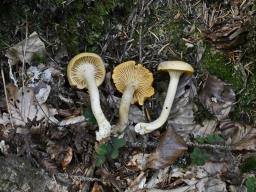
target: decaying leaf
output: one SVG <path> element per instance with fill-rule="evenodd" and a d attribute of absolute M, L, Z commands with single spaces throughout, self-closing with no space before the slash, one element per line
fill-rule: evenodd
<path fill-rule="evenodd" d="M 5 144 L 5 142 L 6 141 L 2 140 L 0 142 L 0 153 L 4 154 L 5 155 L 9 154 L 8 153 L 9 146 Z"/>
<path fill-rule="evenodd" d="M 195 127 L 194 118 L 194 114 L 195 106 L 192 100 L 196 94 L 196 90 L 195 86 L 192 81 L 191 77 L 182 77 L 180 81 L 177 90 L 174 103 L 173 104 L 170 116 L 168 122 L 169 125 L 174 128 L 175 131 L 186 140 L 189 135 L 189 134 L 193 133 L 194 125 Z"/>
<path fill-rule="evenodd" d="M 246 24 L 241 22 L 242 21 L 237 20 L 236 22 L 232 23 L 223 22 L 221 23 L 217 23 L 209 29 L 205 31 L 204 32 L 205 37 L 219 49 L 221 49 L 230 50 L 235 49 L 245 41 L 247 32 L 246 28 Z"/>
<path fill-rule="evenodd" d="M 167 168 L 156 170 L 156 171 L 150 178 L 147 182 L 145 186 L 145 188 L 151 189 L 153 188 L 157 188 L 160 183 L 163 183 L 167 181 L 172 177 L 169 178 L 169 167 L 165 167 Z"/>
<path fill-rule="evenodd" d="M 23 88 L 17 89 L 16 95 L 13 95 L 14 99 L 10 99 L 9 104 L 10 109 L 9 114 L 10 112 L 14 124 L 20 126 L 24 126 L 30 121 L 37 120 L 35 121 L 40 121 L 49 116 L 49 112 L 47 106 L 45 105 L 40 105 L 42 106 L 37 105 L 33 91 L 31 88 L 24 87 L 24 90 Z"/>
<path fill-rule="evenodd" d="M 67 147 L 66 151 L 65 152 L 64 156 L 61 162 L 61 165 L 64 171 L 66 168 L 70 163 L 72 159 L 73 155 L 73 149 L 71 147 Z"/>
<path fill-rule="evenodd" d="M 29 87 L 33 88 L 34 93 L 39 104 L 40 103 L 41 104 L 46 102 L 50 93 L 51 89 L 50 83 L 53 83 L 53 77 L 57 76 L 61 76 L 61 72 L 58 70 L 52 67 L 46 67 L 42 64 L 41 64 L 37 66 L 30 66 L 27 71 L 28 81 L 26 81 L 26 85 Z"/>
<path fill-rule="evenodd" d="M 231 110 L 233 105 L 235 101 L 235 94 L 231 87 L 226 84 L 222 81 L 216 77 L 209 74 L 208 74 L 206 78 L 206 80 L 202 89 L 199 94 L 199 98 L 201 103 L 213 114 L 217 117 L 218 121 L 226 118 Z"/>
<path fill-rule="evenodd" d="M 231 145 L 237 150 L 256 150 L 256 128 L 249 125 L 246 125 L 235 122 L 233 122 L 230 120 L 226 120 L 221 122 L 219 127 L 222 134 L 226 139 L 226 143 Z"/>
<path fill-rule="evenodd" d="M 45 124 L 49 122 L 56 122 L 56 120 L 53 116 L 53 111 L 48 108 L 46 104 L 41 104 L 41 105 L 36 101 L 34 93 L 32 89 L 27 87 L 22 88 L 18 89 L 18 88 L 12 85 L 7 86 L 9 102 L 8 100 L 10 119 L 9 117 L 8 120 L 8 124 L 13 123 L 13 125 L 20 126 L 24 126 L 28 123 L 32 123 L 32 127 L 38 127 L 42 124 Z M 8 115 L 4 113 L 0 121 L 6 124 L 7 116 Z"/>
<path fill-rule="evenodd" d="M 227 184 L 223 181 L 217 178 L 211 177 L 208 177 L 200 179 L 198 183 L 196 185 L 197 192 L 227 192 L 226 185 Z"/>
<path fill-rule="evenodd" d="M 150 154 L 138 153 L 134 155 L 133 155 L 131 159 L 128 163 L 128 166 L 132 166 L 138 168 L 140 170 L 144 170 L 146 168 L 147 164 L 147 158 L 148 158 Z"/>
<path fill-rule="evenodd" d="M 99 184 L 96 182 L 95 182 L 91 191 L 92 192 L 104 192 L 103 187 Z"/>
<path fill-rule="evenodd" d="M 36 32 L 33 32 L 28 38 L 22 41 L 10 48 L 9 49 L 6 54 L 6 55 L 8 58 L 8 62 L 10 65 L 14 65 L 18 63 L 20 60 L 22 63 L 24 53 L 25 51 L 25 55 L 24 59 L 25 63 L 30 63 L 35 53 L 36 54 L 42 57 L 44 54 L 46 52 L 44 43 L 41 40 Z"/>
<path fill-rule="evenodd" d="M 172 164 L 176 161 L 178 157 L 182 156 L 183 154 L 187 149 L 186 143 L 184 141 L 180 136 L 176 134 L 172 127 L 168 127 L 166 131 L 161 138 L 159 144 L 154 153 L 150 155 L 148 160 L 147 167 L 155 169 L 159 169 L 163 168 Z"/>

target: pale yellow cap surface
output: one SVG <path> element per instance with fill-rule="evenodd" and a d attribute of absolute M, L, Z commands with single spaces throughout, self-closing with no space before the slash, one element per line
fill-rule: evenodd
<path fill-rule="evenodd" d="M 133 84 L 136 88 L 136 89 L 133 96 L 133 100 L 132 104 L 137 102 L 141 105 L 143 105 L 146 98 L 151 97 L 154 93 L 154 89 L 152 86 L 153 80 L 153 76 L 151 72 L 140 64 L 136 65 L 135 61 L 128 61 L 123 63 L 122 63 L 115 67 L 113 73 L 112 77 L 115 85 L 118 91 L 122 93 L 123 93 L 128 84 Z"/>
<path fill-rule="evenodd" d="M 192 74 L 194 71 L 193 67 L 189 64 L 185 62 L 181 61 L 163 61 L 165 62 L 161 62 L 158 66 L 158 70 L 169 71 L 181 71 L 187 74 Z"/>
<path fill-rule="evenodd" d="M 105 70 L 104 63 L 101 57 L 98 55 L 94 53 L 90 53 L 86 52 L 87 53 L 81 53 L 72 58 L 68 65 L 67 70 L 67 74 L 68 80 L 71 86 L 75 86 L 79 89 L 83 89 L 88 87 L 87 86 L 82 74 L 84 69 L 86 68 L 86 64 L 88 67 L 88 64 L 93 65 L 95 69 L 95 78 L 97 86 L 101 85 L 104 80 L 106 71 Z"/>

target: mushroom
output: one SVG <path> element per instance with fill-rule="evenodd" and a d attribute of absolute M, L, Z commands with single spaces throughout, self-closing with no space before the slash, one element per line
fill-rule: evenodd
<path fill-rule="evenodd" d="M 158 70 L 163 71 L 168 71 L 170 76 L 170 80 L 168 88 L 166 97 L 164 103 L 163 108 L 159 117 L 155 121 L 148 123 L 140 123 L 136 124 L 135 129 L 136 132 L 142 134 L 142 135 L 148 133 L 149 133 L 157 129 L 163 125 L 166 121 L 169 115 L 175 96 L 180 76 L 184 73 L 191 75 L 192 74 L 194 70 L 191 65 L 182 61 L 167 61 L 160 63 L 158 66 Z"/>
<path fill-rule="evenodd" d="M 96 134 L 96 141 L 100 141 L 110 136 L 111 126 L 109 122 L 102 111 L 100 104 L 99 92 L 97 87 L 103 83 L 105 76 L 105 69 L 103 61 L 99 55 L 92 53 L 85 53 L 81 53 L 72 58 L 68 65 L 67 70 L 67 74 L 69 82 L 71 86 L 75 86 L 79 89 L 87 88 L 89 93 L 92 111 L 99 126 L 99 130 Z"/>
<path fill-rule="evenodd" d="M 123 93 L 121 100 L 119 111 L 119 119 L 117 124 L 114 128 L 115 132 L 120 133 L 126 128 L 128 120 L 128 116 L 130 105 L 137 102 L 141 105 L 144 105 L 144 100 L 154 94 L 154 88 L 152 87 L 153 77 L 152 73 L 147 69 L 140 64 L 136 65 L 135 61 L 129 61 L 122 63 L 115 67 L 112 75 L 113 81 L 116 87 L 119 92 Z"/>

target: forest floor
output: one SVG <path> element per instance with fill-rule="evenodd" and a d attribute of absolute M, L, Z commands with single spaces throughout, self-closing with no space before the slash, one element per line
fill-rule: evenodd
<path fill-rule="evenodd" d="M 97 192 L 122 191 L 131 192 L 135 191 L 202 192 L 208 191 L 221 192 L 256 192 L 256 186 L 256 56 L 256 0 L 207 0 L 203 1 L 175 0 L 93 0 L 51 0 L 35 2 L 26 0 L 16 1 L 3 0 L 0 4 L 0 55 L 1 61 L 0 96 L 0 171 L 4 173 L 0 177 L 0 191 L 67 191 L 71 192 L 84 191 Z M 121 63 L 132 60 L 150 70 L 153 75 L 154 95 L 144 101 L 144 105 L 132 104 L 129 111 L 129 121 L 123 134 L 112 134 L 108 141 L 99 142 L 95 139 L 98 126 L 91 109 L 89 93 L 85 89 L 81 90 L 70 86 L 67 76 L 67 65 L 75 55 L 84 52 L 92 52 L 102 56 L 106 69 L 105 81 L 99 87 L 101 107 L 111 125 L 116 125 L 119 117 L 119 105 L 122 95 L 116 88 L 112 78 L 113 69 Z M 195 69 L 192 76 L 182 75 L 179 81 L 175 98 L 167 123 L 159 129 L 144 135 L 135 132 L 134 127 L 138 122 L 150 122 L 157 118 L 161 112 L 170 79 L 168 73 L 156 71 L 159 63 L 171 60 L 181 60 L 190 64 Z"/>

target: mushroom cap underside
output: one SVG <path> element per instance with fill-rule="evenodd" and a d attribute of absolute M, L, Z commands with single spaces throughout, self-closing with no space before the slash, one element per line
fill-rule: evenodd
<path fill-rule="evenodd" d="M 116 87 L 119 92 L 123 93 L 127 86 L 131 85 L 135 87 L 135 90 L 133 95 L 133 99 L 132 103 L 136 103 L 137 102 L 141 105 L 143 105 L 146 98 L 151 97 L 154 93 L 154 88 L 152 87 L 153 79 L 153 74 L 147 69 L 140 64 L 136 65 L 136 61 L 129 61 L 122 63 L 115 67 L 113 71 L 113 76 L 112 74 L 113 81 Z"/>
<path fill-rule="evenodd" d="M 104 80 L 106 72 L 105 69 L 104 63 L 101 57 L 98 55 L 94 53 L 90 53 L 86 52 L 87 53 L 81 53 L 72 58 L 68 65 L 67 70 L 67 72 L 68 80 L 71 86 L 75 86 L 79 89 L 82 89 L 87 88 L 87 84 L 84 78 L 84 72 L 85 70 L 93 67 L 94 68 L 95 78 L 97 86 L 101 85 Z"/>
<path fill-rule="evenodd" d="M 158 70 L 169 71 L 179 71 L 183 72 L 187 74 L 192 74 L 194 71 L 193 67 L 189 64 L 185 62 L 181 61 L 163 61 L 165 62 L 161 62 L 158 66 Z"/>

